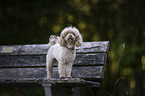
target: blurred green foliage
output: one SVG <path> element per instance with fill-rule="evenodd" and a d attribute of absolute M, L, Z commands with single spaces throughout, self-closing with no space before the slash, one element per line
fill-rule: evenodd
<path fill-rule="evenodd" d="M 48 43 L 48 39 L 51 34 L 59 35 L 62 29 L 66 27 L 71 25 L 77 27 L 80 31 L 83 36 L 84 41 L 96 41 L 105 40 L 110 41 L 110 49 L 107 63 L 105 73 L 105 77 L 102 83 L 102 88 L 100 88 L 99 92 L 97 91 L 98 96 L 107 95 L 113 91 L 114 83 L 115 83 L 118 60 L 121 50 L 121 44 L 125 42 L 126 46 L 121 58 L 120 62 L 119 75 L 121 77 L 125 77 L 125 80 L 121 80 L 117 86 L 116 95 L 123 96 L 129 95 L 130 96 L 143 96 L 145 89 L 145 41 L 145 1 L 143 0 L 0 0 L 0 45 L 10 45 L 40 43 Z M 0 94 L 6 94 L 3 90 Z M 1 96 L 11 96 L 7 94 L 7 95 L 0 95 Z"/>

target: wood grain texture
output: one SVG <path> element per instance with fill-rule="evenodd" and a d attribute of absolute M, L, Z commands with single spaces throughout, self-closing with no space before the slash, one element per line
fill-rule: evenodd
<path fill-rule="evenodd" d="M 81 65 L 83 66 L 87 65 L 85 66 L 90 66 L 94 65 L 98 66 L 101 65 L 102 66 L 106 64 L 107 54 L 108 53 L 93 53 L 89 54 L 77 54 L 76 58 L 74 62 L 74 65 L 81 66 Z"/>
<path fill-rule="evenodd" d="M 46 55 L 21 55 L 23 56 L 19 55 L 9 55 L 3 56 L 5 55 L 1 56 L 0 57 L 0 67 L 45 67 L 46 65 Z M 106 59 L 107 54 L 105 53 L 92 53 L 90 54 L 77 54 L 76 58 L 74 62 L 74 66 L 92 66 L 97 65 L 95 66 L 101 65 L 105 65 L 106 61 L 107 57 Z M 55 64 L 54 62 L 54 66 L 57 66 L 56 62 Z"/>
<path fill-rule="evenodd" d="M 24 78 L 22 79 L 29 78 L 46 78 L 46 68 L 0 68 L 0 80 L 7 78 Z M 104 68 L 103 66 L 92 66 L 90 67 L 73 67 L 72 72 L 72 77 L 77 78 L 96 78 L 100 79 L 98 78 L 103 78 L 103 75 L 102 77 Z M 55 67 L 53 69 L 53 78 L 58 78 L 58 69 L 59 68 Z"/>
<path fill-rule="evenodd" d="M 35 44 L 31 45 L 12 45 L 4 46 L 0 46 L 0 55 L 22 55 L 31 54 L 29 55 L 36 54 L 46 54 L 50 46 L 49 44 Z M 91 53 L 98 52 L 104 52 L 108 53 L 109 45 L 109 41 L 102 41 L 98 42 L 83 42 L 82 46 L 76 48 L 76 52 L 79 53 L 89 53 L 93 52 Z M 7 54 L 7 52 L 3 53 L 3 50 L 7 47 L 8 47 L 12 48 L 12 52 L 8 52 Z"/>
<path fill-rule="evenodd" d="M 40 78 L 4 78 L 6 79 L 1 79 L 0 82 L 0 84 L 4 85 L 7 84 L 7 85 L 10 84 L 42 84 L 42 86 L 52 86 L 50 87 L 54 86 L 67 87 L 67 88 L 72 87 L 100 87 L 100 83 L 98 82 L 87 81 L 83 79 L 79 78 L 67 78 L 63 79 L 55 78 L 50 79 Z"/>
<path fill-rule="evenodd" d="M 110 44 L 109 46 L 109 41 L 101 41 L 97 42 L 84 42 L 81 47 L 80 45 L 78 48 L 76 48 L 77 53 L 95 53 L 98 52 L 96 53 L 103 52 L 108 53 L 109 49 Z"/>
<path fill-rule="evenodd" d="M 44 55 L 21 55 L 23 56 L 19 55 L 7 55 L 5 56 L 0 56 L 0 67 L 35 67 L 42 66 L 46 66 L 46 56 Z"/>
<path fill-rule="evenodd" d="M 55 86 L 53 84 L 60 86 L 58 85 L 63 84 L 63 86 L 72 87 L 72 86 L 75 87 L 89 87 L 87 86 L 92 87 L 100 87 L 100 83 L 98 82 L 87 81 L 83 79 L 79 78 L 61 78 L 63 79 L 57 78 L 54 78 L 50 79 L 43 79 L 42 84 L 43 82 L 44 87 L 45 85 L 48 86 L 49 86 L 51 85 L 48 85 L 47 85 L 49 81 L 49 84 L 51 84 L 52 87 L 53 86 Z"/>

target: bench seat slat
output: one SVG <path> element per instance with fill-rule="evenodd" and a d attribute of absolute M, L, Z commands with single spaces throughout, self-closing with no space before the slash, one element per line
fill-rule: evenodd
<path fill-rule="evenodd" d="M 45 79 L 37 78 L 24 78 L 26 79 L 22 78 L 7 78 L 0 80 L 1 85 L 4 85 L 5 86 L 9 84 L 10 85 L 20 85 L 21 87 L 21 84 L 25 85 L 38 84 L 42 84 L 42 86 L 46 86 L 51 84 L 51 86 L 61 86 L 61 88 L 63 83 L 63 86 L 72 87 L 100 87 L 100 83 L 99 82 L 85 81 L 84 79 L 76 78 L 63 78 L 65 79 L 56 78 L 48 79 L 50 80 L 43 78 Z"/>

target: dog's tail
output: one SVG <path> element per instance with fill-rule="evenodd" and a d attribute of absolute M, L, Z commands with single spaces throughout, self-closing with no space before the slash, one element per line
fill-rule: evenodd
<path fill-rule="evenodd" d="M 51 46 L 57 43 L 58 43 L 58 39 L 59 37 L 55 35 L 51 35 L 49 39 L 49 43 L 47 43 Z"/>

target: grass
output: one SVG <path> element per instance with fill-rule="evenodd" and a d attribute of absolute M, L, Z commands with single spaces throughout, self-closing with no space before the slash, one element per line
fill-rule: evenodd
<path fill-rule="evenodd" d="M 120 55 L 118 61 L 117 73 L 116 80 L 113 91 L 110 95 L 109 91 L 108 94 L 111 96 L 115 96 L 116 89 L 117 85 L 118 84 L 120 80 L 125 79 L 125 77 L 119 77 L 119 71 L 120 67 L 119 69 L 120 65 L 120 61 L 122 56 L 122 54 L 125 48 L 125 43 L 122 44 L 122 49 L 120 53 Z"/>

